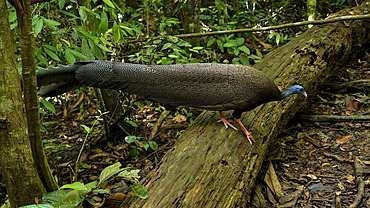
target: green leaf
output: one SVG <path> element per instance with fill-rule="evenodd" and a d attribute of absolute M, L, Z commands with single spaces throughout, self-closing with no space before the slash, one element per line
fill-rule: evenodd
<path fill-rule="evenodd" d="M 87 164 L 86 163 L 82 163 L 81 166 L 82 168 L 86 168 L 86 169 L 91 167 Z"/>
<path fill-rule="evenodd" d="M 35 204 L 31 205 L 23 206 L 20 208 L 55 208 L 53 205 L 49 204 Z"/>
<path fill-rule="evenodd" d="M 158 144 L 157 143 L 153 141 L 149 141 L 149 143 L 150 147 L 154 150 L 158 150 Z"/>
<path fill-rule="evenodd" d="M 125 118 L 125 122 L 129 124 L 134 127 L 138 127 L 138 125 L 133 121 L 126 119 Z"/>
<path fill-rule="evenodd" d="M 89 183 L 84 186 L 89 189 L 96 188 L 97 185 L 97 181 L 93 181 Z"/>
<path fill-rule="evenodd" d="M 41 54 L 42 50 L 41 46 L 40 48 L 38 48 L 35 52 L 37 59 L 42 63 L 46 65 L 48 65 L 48 60 Z"/>
<path fill-rule="evenodd" d="M 147 194 L 147 188 L 145 188 L 145 187 L 138 184 L 139 183 L 135 183 L 128 188 L 137 196 L 143 199 L 146 199 L 148 197 Z"/>
<path fill-rule="evenodd" d="M 70 191 L 67 190 L 56 190 L 56 191 L 44 193 L 41 202 L 42 204 L 46 204 L 47 203 L 53 205 L 55 207 L 59 207 L 63 202 L 63 195 L 64 195 Z"/>
<path fill-rule="evenodd" d="M 104 51 L 108 52 L 112 52 L 112 51 L 103 45 L 99 44 L 96 45 Z"/>
<path fill-rule="evenodd" d="M 82 20 L 85 22 L 87 19 L 86 7 L 85 6 L 81 6 L 79 10 L 79 14 Z"/>
<path fill-rule="evenodd" d="M 38 37 L 36 36 L 41 32 L 43 25 L 43 21 L 42 19 L 38 19 L 34 27 L 34 37 Z"/>
<path fill-rule="evenodd" d="M 75 207 L 82 203 L 84 200 L 83 194 L 87 191 L 81 190 L 73 190 L 63 195 L 63 202 L 62 207 Z M 59 205 L 58 207 L 60 207 Z"/>
<path fill-rule="evenodd" d="M 211 47 L 209 46 L 213 45 L 214 41 L 215 43 L 216 38 L 212 37 L 207 41 L 207 47 Z"/>
<path fill-rule="evenodd" d="M 93 55 L 91 50 L 89 46 L 88 40 L 84 38 L 85 39 L 82 39 L 81 47 L 81 51 L 84 56 L 86 56 L 86 58 L 91 59 L 93 59 Z"/>
<path fill-rule="evenodd" d="M 239 58 L 242 64 L 245 65 L 249 65 L 250 63 L 249 62 L 249 58 L 248 58 L 245 56 L 241 55 L 240 57 L 239 55 Z"/>
<path fill-rule="evenodd" d="M 90 59 L 88 57 L 74 50 L 70 50 L 71 53 L 76 56 L 82 59 L 86 60 Z"/>
<path fill-rule="evenodd" d="M 61 24 L 60 22 L 53 20 L 45 18 L 43 18 L 43 21 L 48 25 L 57 26 Z"/>
<path fill-rule="evenodd" d="M 55 108 L 53 104 L 49 102 L 44 99 L 41 99 L 41 101 L 46 108 L 54 114 L 56 114 Z"/>
<path fill-rule="evenodd" d="M 237 38 L 236 41 L 236 43 L 238 46 L 243 44 L 245 40 L 244 38 Z"/>
<path fill-rule="evenodd" d="M 60 23 L 54 20 L 49 19 L 42 17 L 44 23 L 50 28 L 54 30 L 56 30 L 55 27 L 56 26 L 60 25 Z"/>
<path fill-rule="evenodd" d="M 108 18 L 106 13 L 105 12 L 104 10 L 101 15 L 101 21 L 99 25 L 99 32 L 103 34 L 105 34 L 107 32 L 108 28 Z"/>
<path fill-rule="evenodd" d="M 66 189 L 81 190 L 88 190 L 83 183 L 79 182 L 73 182 L 75 183 L 63 185 L 60 189 Z"/>
<path fill-rule="evenodd" d="M 109 0 L 103 0 L 104 2 L 105 3 L 109 6 L 113 8 L 115 8 L 114 4 L 112 4 L 114 3 Z"/>
<path fill-rule="evenodd" d="M 116 22 L 114 22 L 113 25 L 112 29 L 112 33 L 117 40 L 121 39 L 121 34 L 119 30 L 120 29 Z"/>
<path fill-rule="evenodd" d="M 234 48 L 234 55 L 237 56 L 239 55 L 240 51 L 238 48 Z"/>
<path fill-rule="evenodd" d="M 101 173 L 99 179 L 100 177 L 99 182 L 99 184 L 110 178 L 114 175 L 120 172 L 121 171 L 123 170 L 121 168 L 120 170 L 121 164 L 122 163 L 118 162 L 105 168 Z"/>
<path fill-rule="evenodd" d="M 247 54 L 248 55 L 250 55 L 250 49 L 247 47 L 243 45 L 244 46 L 240 46 L 239 49 L 240 50 Z"/>
<path fill-rule="evenodd" d="M 224 44 L 223 47 L 234 47 L 235 45 L 235 43 L 233 42 L 228 42 Z"/>
<path fill-rule="evenodd" d="M 70 64 L 73 64 L 76 60 L 72 53 L 71 54 L 71 50 L 67 49 L 65 51 L 65 57 Z"/>
<path fill-rule="evenodd" d="M 240 64 L 239 61 L 240 61 L 239 57 L 236 57 L 232 59 L 232 63 L 235 64 Z"/>
<path fill-rule="evenodd" d="M 147 143 L 143 145 L 143 147 L 147 152 L 148 147 L 149 149 L 149 144 Z"/>
<path fill-rule="evenodd" d="M 116 176 L 119 177 L 123 177 L 131 179 L 135 178 L 138 179 L 141 177 L 137 174 L 141 171 L 138 169 L 133 169 L 135 170 L 131 170 L 129 171 L 125 170 L 121 172 Z"/>
<path fill-rule="evenodd" d="M 131 143 L 138 139 L 136 136 L 132 135 L 128 136 L 127 137 L 126 135 L 125 140 L 127 143 Z"/>
<path fill-rule="evenodd" d="M 109 193 L 109 190 L 103 189 L 95 189 L 97 190 L 93 190 L 92 193 L 95 194 L 104 194 Z"/>
<path fill-rule="evenodd" d="M 276 37 L 276 42 L 278 46 L 280 42 L 280 34 L 277 34 Z"/>
<path fill-rule="evenodd" d="M 52 51 L 46 48 L 44 48 L 44 51 L 53 59 L 59 62 L 61 62 L 61 61 L 57 55 Z"/>
<path fill-rule="evenodd" d="M 92 131 L 91 128 L 83 124 L 79 125 L 82 126 L 87 133 L 90 133 Z"/>
<path fill-rule="evenodd" d="M 191 49 L 198 50 L 202 50 L 204 48 L 199 46 L 198 47 L 194 47 Z"/>
<path fill-rule="evenodd" d="M 172 45 L 172 43 L 166 43 L 162 48 L 162 50 L 165 50 L 171 47 Z"/>
<path fill-rule="evenodd" d="M 178 59 L 180 57 L 178 56 L 173 54 L 169 54 L 168 57 Z"/>
<path fill-rule="evenodd" d="M 113 44 L 105 39 L 104 38 L 100 38 L 101 41 L 106 44 L 110 46 L 113 46 Z"/>
<path fill-rule="evenodd" d="M 65 4 L 65 0 L 60 0 L 58 1 L 59 5 L 59 9 L 62 10 L 63 9 Z"/>
<path fill-rule="evenodd" d="M 9 12 L 9 22 L 11 23 L 15 21 L 17 19 L 16 12 L 10 11 Z"/>

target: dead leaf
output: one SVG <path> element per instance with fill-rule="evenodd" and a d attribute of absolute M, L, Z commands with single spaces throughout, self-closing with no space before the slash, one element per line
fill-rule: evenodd
<path fill-rule="evenodd" d="M 94 160 L 92 159 L 99 157 L 104 157 L 109 155 L 109 153 L 104 153 L 106 152 L 102 153 L 95 154 L 89 157 L 90 160 Z"/>
<path fill-rule="evenodd" d="M 307 177 L 311 178 L 312 180 L 316 180 L 317 178 L 315 175 L 311 174 L 307 174 Z"/>
<path fill-rule="evenodd" d="M 349 174 L 347 175 L 343 177 L 341 177 L 347 179 L 350 183 L 354 184 L 355 179 L 356 179 L 353 175 Z"/>
<path fill-rule="evenodd" d="M 186 121 L 186 117 L 183 115 L 180 114 L 176 116 L 173 118 L 173 121 L 178 123 L 182 123 Z"/>
<path fill-rule="evenodd" d="M 340 190 L 344 190 L 345 188 L 341 181 L 339 181 L 338 186 L 340 189 Z"/>
<path fill-rule="evenodd" d="M 354 96 L 347 96 L 345 100 L 346 104 L 346 108 L 351 111 L 357 111 L 358 107 L 358 102 L 355 98 Z"/>
<path fill-rule="evenodd" d="M 345 143 L 351 139 L 349 138 L 353 137 L 350 135 L 346 135 L 348 136 L 343 136 L 337 139 L 336 142 L 336 143 L 341 144 Z"/>

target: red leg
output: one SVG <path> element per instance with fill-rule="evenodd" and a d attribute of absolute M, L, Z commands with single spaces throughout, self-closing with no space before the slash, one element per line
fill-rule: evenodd
<path fill-rule="evenodd" d="M 221 119 L 217 122 L 223 122 L 223 123 L 227 129 L 229 126 L 231 127 L 235 130 L 237 130 L 237 128 L 232 125 L 225 117 L 222 112 L 223 111 L 219 111 L 219 112 L 221 116 Z"/>
<path fill-rule="evenodd" d="M 247 138 L 250 143 L 251 145 L 253 140 L 254 143 L 255 141 L 253 137 L 246 129 L 239 119 L 236 119 L 235 117 L 235 119 L 241 128 L 244 133 L 247 137 Z"/>

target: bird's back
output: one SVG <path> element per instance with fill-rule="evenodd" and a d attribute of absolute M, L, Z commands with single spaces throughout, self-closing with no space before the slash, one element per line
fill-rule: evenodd
<path fill-rule="evenodd" d="M 138 95 L 165 104 L 176 106 L 189 106 L 203 109 L 214 110 L 223 110 L 240 109 L 249 110 L 254 108 L 263 103 L 280 99 L 280 92 L 274 83 L 260 71 L 247 66 L 227 64 L 205 63 L 182 64 L 170 65 L 144 65 L 125 63 L 102 61 L 93 61 L 90 63 L 83 63 L 76 71 L 76 79 L 89 86 L 114 89 Z"/>

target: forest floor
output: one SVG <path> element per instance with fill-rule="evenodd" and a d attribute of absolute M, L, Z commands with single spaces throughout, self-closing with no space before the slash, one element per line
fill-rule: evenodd
<path fill-rule="evenodd" d="M 367 80 L 368 87 L 370 78 L 370 54 L 366 53 L 359 59 L 355 60 L 333 77 L 328 78 L 327 84 L 320 87 L 316 95 L 309 96 L 308 103 L 298 114 L 305 115 L 328 115 L 327 121 L 320 121 L 315 117 L 295 116 L 278 138 L 280 157 L 271 159 L 268 174 L 276 175 L 278 183 L 271 184 L 265 179 L 261 178 L 266 207 L 349 207 L 352 203 L 358 207 L 370 207 L 370 121 L 369 88 L 360 88 L 356 80 Z M 105 189 L 106 193 L 100 192 L 90 192 L 85 195 L 84 207 L 117 207 L 130 191 L 129 186 L 157 169 L 163 156 L 175 143 L 178 136 L 184 131 L 191 120 L 195 119 L 199 112 L 183 108 L 169 115 L 159 131 L 153 139 L 149 139 L 152 129 L 164 108 L 156 104 L 130 96 L 125 100 L 131 104 L 124 104 L 129 120 L 119 128 L 136 137 L 127 137 L 123 134 L 116 134 L 115 138 L 104 140 L 104 122 L 99 118 L 98 105 L 92 90 L 87 90 L 88 94 L 82 100 L 80 95 L 74 93 L 68 94 L 66 99 L 58 99 L 55 104 L 56 114 L 49 113 L 42 115 L 42 124 L 46 130 L 43 134 L 45 148 L 53 174 L 58 176 L 59 187 L 79 181 L 84 184 L 99 180 L 99 176 L 105 168 L 118 162 L 122 164 L 121 168 L 137 169 L 139 178 L 135 174 L 135 170 L 123 177 L 116 177 L 104 176 L 106 180 L 98 185 L 98 189 Z M 334 115 L 342 116 L 357 115 L 365 120 L 345 120 L 339 121 Z M 0 194 L 1 200 L 5 199 L 5 185 L 0 182 Z M 81 150 L 81 155 L 76 173 L 76 161 Z M 92 132 L 87 136 L 87 130 L 81 124 L 91 128 Z M 133 128 L 130 121 L 134 121 L 139 127 Z M 337 86 L 344 83 L 348 84 L 337 88 Z M 359 191 L 364 197 L 359 198 Z"/>
<path fill-rule="evenodd" d="M 355 60 L 344 68 L 340 69 L 339 73 L 329 78 L 325 84 L 319 87 L 317 94 L 309 99 L 309 104 L 296 115 L 281 135 L 280 139 L 285 142 L 280 145 L 284 151 L 281 158 L 273 163 L 284 194 L 294 194 L 295 207 L 370 207 L 370 106 L 369 102 L 370 90 L 369 86 L 370 78 L 370 53 L 365 53 L 363 57 Z M 320 119 L 311 115 L 325 115 L 325 120 Z M 367 82 L 367 87 L 361 86 L 362 81 Z M 345 118 L 355 115 L 357 119 Z M 302 114 L 312 116 L 308 117 L 302 116 Z M 364 197 L 359 197 L 359 191 Z"/>

